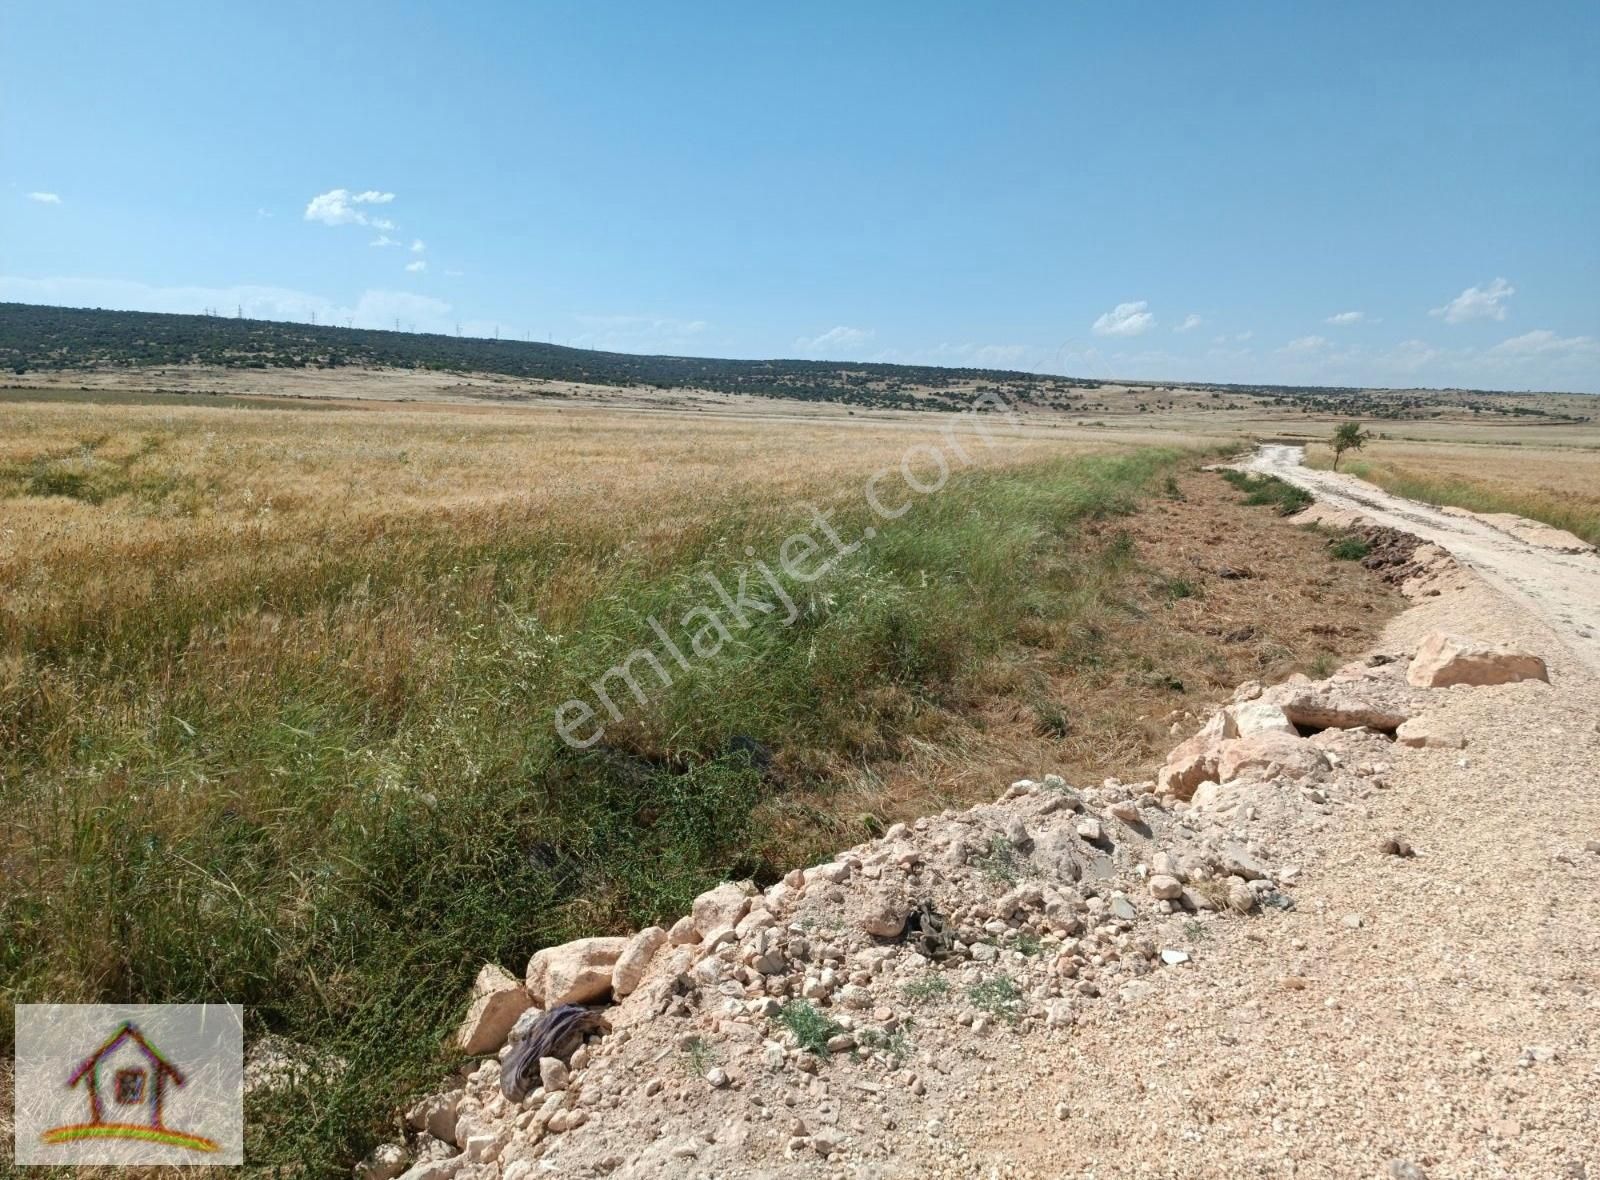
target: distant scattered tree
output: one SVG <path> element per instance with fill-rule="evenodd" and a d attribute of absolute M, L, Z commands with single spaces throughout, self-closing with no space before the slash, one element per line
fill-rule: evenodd
<path fill-rule="evenodd" d="M 1360 423 L 1352 421 L 1341 424 L 1336 430 L 1331 441 L 1334 457 L 1333 469 L 1337 471 L 1340 460 L 1345 452 L 1351 450 L 1361 450 L 1365 442 L 1371 439 L 1371 434 L 1363 430 Z"/>

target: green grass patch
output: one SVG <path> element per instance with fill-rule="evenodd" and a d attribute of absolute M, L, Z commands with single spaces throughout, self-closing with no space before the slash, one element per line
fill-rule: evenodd
<path fill-rule="evenodd" d="M 947 997 L 950 987 L 947 976 L 937 973 L 930 973 L 903 986 L 902 993 L 909 1003 L 924 1004 L 937 1002 Z"/>
<path fill-rule="evenodd" d="M 777 1018 L 779 1024 L 793 1035 L 799 1046 L 819 1056 L 829 1056 L 828 1041 L 844 1031 L 842 1026 L 829 1019 L 808 1000 L 796 999 L 786 1003 L 780 1011 Z"/>
<path fill-rule="evenodd" d="M 1333 539 L 1329 545 L 1329 551 L 1332 557 L 1338 560 L 1359 561 L 1370 554 L 1370 545 L 1362 538 L 1351 534 Z"/>
<path fill-rule="evenodd" d="M 1008 839 L 997 834 L 991 837 L 987 849 L 973 862 L 989 881 L 1000 883 L 1012 883 L 1019 879 L 1027 863 Z"/>
<path fill-rule="evenodd" d="M 1280 516 L 1292 515 L 1310 506 L 1314 498 L 1307 492 L 1275 476 L 1254 474 L 1224 468 L 1220 474 L 1234 487 L 1244 493 L 1244 502 L 1249 505 L 1272 506 Z"/>
<path fill-rule="evenodd" d="M 1020 1017 L 1023 1001 L 1022 994 L 1011 977 L 1001 974 L 973 984 L 967 988 L 967 998 L 974 1007 L 1008 1023 L 1015 1024 Z"/>

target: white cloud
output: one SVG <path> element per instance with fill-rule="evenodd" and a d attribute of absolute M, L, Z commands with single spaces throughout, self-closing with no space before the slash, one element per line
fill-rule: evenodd
<path fill-rule="evenodd" d="M 873 330 L 840 325 L 811 338 L 800 337 L 796 340 L 795 345 L 802 352 L 811 353 L 829 350 L 847 350 L 852 349 L 870 340 L 875 334 Z"/>
<path fill-rule="evenodd" d="M 409 292 L 380 289 L 364 291 L 352 305 L 298 290 L 254 285 L 161 287 L 125 280 L 75 277 L 33 278 L 0 275 L 0 301 L 127 310 L 196 314 L 208 307 L 231 309 L 241 306 L 247 318 L 308 323 L 314 314 L 318 323 L 393 328 L 395 319 L 422 330 L 441 331 L 453 326 L 450 303 Z"/>
<path fill-rule="evenodd" d="M 1120 303 L 1111 311 L 1103 314 L 1094 321 L 1091 329 L 1094 334 L 1104 336 L 1137 336 L 1155 325 L 1155 316 L 1147 310 L 1148 304 L 1144 301 Z"/>
<path fill-rule="evenodd" d="M 1489 350 L 1490 355 L 1498 357 L 1533 357 L 1538 356 L 1556 358 L 1595 353 L 1600 350 L 1600 341 L 1588 336 L 1559 337 L 1551 330 L 1539 329 L 1503 341 Z"/>
<path fill-rule="evenodd" d="M 426 249 L 425 243 L 420 239 L 414 239 L 409 248 L 412 253 L 422 254 Z"/>
<path fill-rule="evenodd" d="M 59 195 L 53 192 L 35 191 L 27 193 L 27 198 L 32 201 L 43 204 L 60 205 L 62 202 Z"/>
<path fill-rule="evenodd" d="M 416 273 L 426 271 L 427 267 L 427 262 L 421 259 L 417 259 L 406 264 L 404 268 L 407 272 Z"/>
<path fill-rule="evenodd" d="M 1175 327 L 1174 331 L 1181 333 L 1190 331 L 1200 326 L 1203 322 L 1202 317 L 1196 314 L 1189 313 L 1180 324 Z"/>
<path fill-rule="evenodd" d="M 374 247 L 383 248 L 401 244 L 395 239 L 391 238 L 386 234 L 381 234 L 369 243 L 369 246 Z"/>
<path fill-rule="evenodd" d="M 1368 322 L 1368 318 L 1362 310 L 1352 310 L 1338 313 L 1328 316 L 1325 321 L 1327 324 L 1342 326 Z"/>
<path fill-rule="evenodd" d="M 349 224 L 368 225 L 381 230 L 394 229 L 394 224 L 386 219 L 372 218 L 358 206 L 389 203 L 395 199 L 395 194 L 370 190 L 354 194 L 342 187 L 314 196 L 304 211 L 304 219 L 332 226 Z"/>
<path fill-rule="evenodd" d="M 1442 307 L 1430 310 L 1429 315 L 1442 318 L 1448 323 L 1456 323 L 1479 318 L 1489 318 L 1499 321 L 1506 319 L 1507 311 L 1505 302 L 1516 290 L 1506 279 L 1497 277 L 1485 287 L 1469 287 Z"/>
<path fill-rule="evenodd" d="M 1325 338 L 1317 335 L 1309 335 L 1292 340 L 1279 351 L 1292 356 L 1303 356 L 1317 354 L 1327 349 L 1331 343 Z"/>

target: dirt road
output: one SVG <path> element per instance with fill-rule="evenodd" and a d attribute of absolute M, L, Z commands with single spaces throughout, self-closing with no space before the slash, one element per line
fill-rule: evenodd
<path fill-rule="evenodd" d="M 1590 668 L 1600 672 L 1600 556 L 1592 550 L 1577 552 L 1516 534 L 1484 517 L 1437 508 L 1395 496 L 1351 476 L 1303 467 L 1303 447 L 1266 444 L 1245 466 L 1247 470 L 1274 475 L 1309 491 L 1334 507 L 1359 511 L 1380 524 L 1411 533 L 1446 550 L 1486 582 L 1545 621 Z"/>

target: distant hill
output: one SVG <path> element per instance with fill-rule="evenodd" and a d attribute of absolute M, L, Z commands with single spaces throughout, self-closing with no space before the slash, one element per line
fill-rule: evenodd
<path fill-rule="evenodd" d="M 1077 387 L 1096 388 L 1099 382 L 995 370 L 798 360 L 753 361 L 604 352 L 537 343 L 197 315 L 181 315 L 0 303 L 0 372 L 196 364 L 244 368 L 365 366 L 500 374 L 530 380 L 574 382 L 623 387 L 696 388 L 726 393 L 864 404 L 918 406 L 956 401 L 945 393 L 989 383 L 1023 396 Z"/>
<path fill-rule="evenodd" d="M 613 387 L 695 388 L 715 392 L 887 408 L 926 409 L 966 408 L 975 392 L 991 389 L 1013 402 L 1079 411 L 1109 408 L 1091 396 L 1102 388 L 1149 399 L 1129 408 L 1159 412 L 1161 395 L 1177 389 L 1304 410 L 1392 418 L 1435 416 L 1444 408 L 1578 422 L 1586 417 L 1528 400 L 1553 396 L 1452 390 L 1379 390 L 1340 387 L 1110 381 L 991 369 L 807 360 L 743 360 L 604 352 L 539 343 L 199 315 L 185 315 L 0 303 L 0 374 L 77 369 L 205 365 L 244 369 L 368 367 L 493 374 L 534 381 L 571 382 Z"/>

